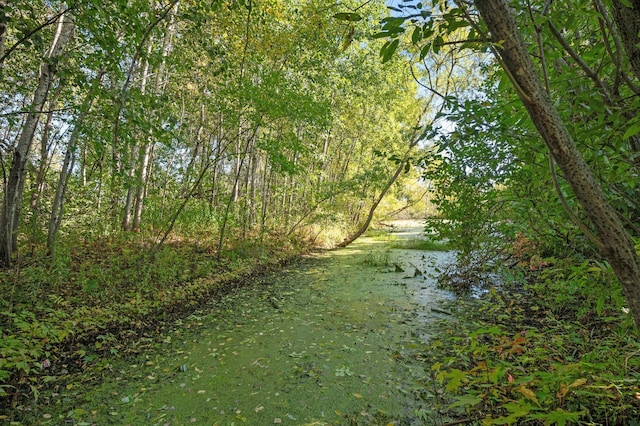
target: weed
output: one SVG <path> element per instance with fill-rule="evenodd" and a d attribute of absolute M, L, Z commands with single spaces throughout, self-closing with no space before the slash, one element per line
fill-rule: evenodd
<path fill-rule="evenodd" d="M 368 253 L 362 262 L 364 265 L 372 267 L 388 267 L 392 265 L 390 258 L 390 255 L 388 251 L 375 251 Z"/>

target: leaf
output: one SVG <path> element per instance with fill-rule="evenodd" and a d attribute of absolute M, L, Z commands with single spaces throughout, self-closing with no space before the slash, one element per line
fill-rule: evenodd
<path fill-rule="evenodd" d="M 384 18 L 380 22 L 382 23 L 383 29 L 396 29 L 400 27 L 405 21 L 405 17 L 390 17 L 392 16 Z"/>
<path fill-rule="evenodd" d="M 624 134 L 623 137 L 625 140 L 640 133 L 640 122 L 636 122 L 627 129 Z"/>
<path fill-rule="evenodd" d="M 518 391 L 526 398 L 538 405 L 540 405 L 537 399 L 535 392 L 534 392 L 523 385 L 522 385 L 516 390 Z"/>
<path fill-rule="evenodd" d="M 454 392 L 458 390 L 462 384 L 463 381 L 466 377 L 466 373 L 458 369 L 455 368 L 448 371 L 445 378 L 450 379 L 446 385 L 446 390 L 450 392 Z"/>
<path fill-rule="evenodd" d="M 420 60 L 423 60 L 428 54 L 431 48 L 431 43 L 426 43 L 421 49 L 420 56 Z"/>
<path fill-rule="evenodd" d="M 396 39 L 389 43 L 386 43 L 381 50 L 382 62 L 383 63 L 385 63 L 389 61 L 393 55 L 399 44 L 399 41 L 400 40 Z"/>
<path fill-rule="evenodd" d="M 373 39 L 383 38 L 392 36 L 393 35 L 391 32 L 387 31 L 381 31 L 381 32 L 374 34 L 370 37 Z"/>
<path fill-rule="evenodd" d="M 587 381 L 587 379 L 581 378 L 579 379 L 577 379 L 568 386 L 569 388 L 573 388 L 578 387 L 584 385 Z"/>
<path fill-rule="evenodd" d="M 463 396 L 455 397 L 456 401 L 448 406 L 450 408 L 461 407 L 472 407 L 482 402 L 482 398 L 477 396 L 471 395 L 461 395 Z"/>
<path fill-rule="evenodd" d="M 362 18 L 359 14 L 350 12 L 340 12 L 342 13 L 337 13 L 333 15 L 334 18 L 339 20 L 343 20 L 351 22 L 354 22 L 362 20 Z"/>
<path fill-rule="evenodd" d="M 357 398 L 362 398 L 363 396 L 361 394 L 357 393 L 353 393 L 353 396 Z"/>
<path fill-rule="evenodd" d="M 413 32 L 412 35 L 412 43 L 415 45 L 419 43 L 422 38 L 422 31 L 420 27 L 415 27 Z"/>

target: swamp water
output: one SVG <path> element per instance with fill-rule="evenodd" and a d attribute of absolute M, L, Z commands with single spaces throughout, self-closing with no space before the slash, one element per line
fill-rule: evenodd
<path fill-rule="evenodd" d="M 238 289 L 212 304 L 210 312 L 190 316 L 164 338 L 163 344 L 151 353 L 115 366 L 110 378 L 97 386 L 88 387 L 64 416 L 67 424 L 170 425 L 319 425 L 352 424 L 375 425 L 428 424 L 428 408 L 422 397 L 429 368 L 407 352 L 417 352 L 429 338 L 431 330 L 451 319 L 436 308 L 453 297 L 449 293 L 437 289 L 433 275 L 436 267 L 451 260 L 451 253 L 388 248 L 395 242 L 364 238 L 345 249 L 315 255 L 246 287 Z M 64 424 L 60 416 L 44 415 L 43 424 Z M 420 228 L 405 231 L 395 241 L 419 236 Z"/>

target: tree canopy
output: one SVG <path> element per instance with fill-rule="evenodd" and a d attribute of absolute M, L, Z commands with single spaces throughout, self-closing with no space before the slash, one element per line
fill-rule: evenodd
<path fill-rule="evenodd" d="M 21 249 L 21 236 L 37 246 L 44 243 L 53 254 L 59 242 L 59 235 L 84 234 L 103 235 L 122 231 L 153 230 L 161 242 L 175 229 L 194 226 L 218 233 L 221 251 L 226 237 L 237 230 L 243 235 L 291 232 L 329 219 L 339 227 L 357 223 L 395 164 L 392 158 L 405 153 L 412 127 L 420 123 L 421 102 L 414 86 L 405 78 L 402 58 L 383 66 L 375 56 L 382 42 L 371 40 L 374 24 L 385 16 L 383 4 L 347 4 L 328 6 L 321 2 L 237 1 L 181 2 L 175 0 L 166 3 L 149 1 L 97 3 L 91 1 L 26 3 L 16 2 L 2 7 L 3 24 L 2 78 L 5 188 L 1 259 L 7 267 Z M 343 11 L 358 9 L 358 21 Z"/>

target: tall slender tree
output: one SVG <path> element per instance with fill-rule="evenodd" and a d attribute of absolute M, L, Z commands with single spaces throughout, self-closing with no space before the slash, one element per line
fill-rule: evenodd
<path fill-rule="evenodd" d="M 57 62 L 60 60 L 65 48 L 72 38 L 75 27 L 73 15 L 69 12 L 59 15 L 57 26 L 50 47 L 44 54 L 40 67 L 38 83 L 28 113 L 13 154 L 9 177 L 4 189 L 4 196 L 0 218 L 0 264 L 6 267 L 10 266 L 17 243 L 17 233 L 20 222 L 20 212 L 26 174 L 26 167 L 30 150 L 38 122 L 55 75 Z"/>

